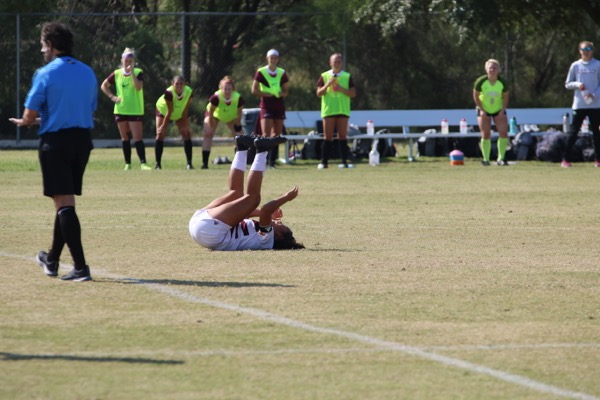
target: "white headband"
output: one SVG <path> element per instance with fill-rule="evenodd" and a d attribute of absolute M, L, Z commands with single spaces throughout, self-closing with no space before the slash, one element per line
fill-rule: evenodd
<path fill-rule="evenodd" d="M 267 57 L 274 56 L 279 56 L 279 52 L 277 50 L 273 49 L 272 49 L 267 52 Z"/>

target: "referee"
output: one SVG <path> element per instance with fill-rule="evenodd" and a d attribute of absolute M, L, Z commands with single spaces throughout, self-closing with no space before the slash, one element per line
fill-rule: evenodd
<path fill-rule="evenodd" d="M 36 71 L 31 88 L 24 103 L 25 108 L 22 118 L 11 118 L 10 121 L 19 126 L 28 126 L 40 123 L 38 133 L 40 138 L 38 151 L 43 180 L 43 194 L 53 199 L 56 212 L 52 244 L 48 252 L 40 251 L 35 259 L 48 276 L 58 276 L 59 261 L 64 245 L 67 244 L 73 259 L 74 269 L 62 277 L 61 280 L 88 281 L 92 279 L 83 251 L 80 223 L 75 210 L 75 195 L 81 195 L 83 176 L 93 145 L 90 131 L 93 126 L 93 114 L 97 106 L 97 78 L 90 67 L 71 56 L 73 45 L 73 34 L 67 26 L 58 22 L 50 22 L 42 25 L 41 32 L 41 51 L 46 65 Z"/>

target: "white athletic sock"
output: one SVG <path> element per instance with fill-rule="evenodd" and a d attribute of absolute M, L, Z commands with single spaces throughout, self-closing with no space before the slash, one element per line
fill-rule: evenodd
<path fill-rule="evenodd" d="M 252 164 L 250 170 L 255 171 L 259 171 L 263 172 L 266 171 L 267 167 L 267 158 L 269 151 L 264 151 L 266 152 L 261 152 L 256 154 Z"/>
<path fill-rule="evenodd" d="M 232 163 L 231 169 L 235 169 L 243 171 L 245 171 L 247 163 L 247 160 L 248 150 L 238 150 L 235 154 Z"/>

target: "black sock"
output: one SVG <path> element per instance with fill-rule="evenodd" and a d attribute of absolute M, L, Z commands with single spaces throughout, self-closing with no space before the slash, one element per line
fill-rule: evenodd
<path fill-rule="evenodd" d="M 60 219 L 60 224 L 63 237 L 71 253 L 74 263 L 75 269 L 79 270 L 83 269 L 86 265 L 81 239 L 81 233 L 80 222 L 73 206 L 68 206 L 58 209 L 58 215 Z"/>
<path fill-rule="evenodd" d="M 269 166 L 274 167 L 276 163 L 276 160 L 278 156 L 278 149 L 276 148 L 274 148 L 270 150 L 268 156 L 268 164 Z"/>
<path fill-rule="evenodd" d="M 52 245 L 48 253 L 48 261 L 59 261 L 61 254 L 65 244 L 62 233 L 59 214 L 57 213 L 55 217 L 53 234 L 53 238 Z"/>
<path fill-rule="evenodd" d="M 184 151 L 186 156 L 187 164 L 190 165 L 192 164 L 192 148 L 193 148 L 191 139 L 189 139 L 184 141 Z"/>
<path fill-rule="evenodd" d="M 253 145 L 248 151 L 247 161 L 247 165 L 252 165 L 254 159 L 256 154 L 256 149 Z"/>
<path fill-rule="evenodd" d="M 163 140 L 156 140 L 155 149 L 155 155 L 156 163 L 160 165 L 162 157 L 164 144 Z"/>
<path fill-rule="evenodd" d="M 341 153 L 342 163 L 347 165 L 348 159 L 349 152 L 348 149 L 347 139 L 343 139 L 345 140 L 339 140 L 339 144 L 341 149 Z"/>
<path fill-rule="evenodd" d="M 210 150 L 203 150 L 202 153 L 202 160 L 203 166 L 207 167 L 208 165 L 210 153 Z"/>
<path fill-rule="evenodd" d="M 145 146 L 143 140 L 141 140 L 135 142 L 136 151 L 141 163 L 144 164 L 146 163 L 145 150 Z"/>
<path fill-rule="evenodd" d="M 131 142 L 128 140 L 124 140 L 126 141 L 122 141 L 122 148 L 125 161 L 126 164 L 131 164 Z"/>
<path fill-rule="evenodd" d="M 328 162 L 330 155 L 333 142 L 332 141 L 324 140 L 322 144 L 321 153 L 322 151 L 321 158 L 321 163 L 328 166 Z"/>

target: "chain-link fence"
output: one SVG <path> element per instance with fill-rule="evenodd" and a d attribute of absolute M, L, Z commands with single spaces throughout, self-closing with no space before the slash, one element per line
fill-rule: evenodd
<path fill-rule="evenodd" d="M 144 93 L 145 101 L 144 138 L 153 137 L 155 126 L 154 116 L 155 102 L 170 84 L 174 75 L 183 75 L 195 91 L 190 114 L 195 136 L 201 135 L 201 126 L 208 97 L 217 90 L 219 81 L 226 75 L 232 76 L 248 108 L 258 107 L 258 99 L 251 95 L 250 89 L 255 70 L 266 63 L 265 57 L 268 49 L 277 48 L 281 54 L 280 65 L 288 71 L 291 83 L 287 109 L 305 110 L 318 109 L 319 103 L 314 94 L 315 83 L 320 73 L 327 68 L 328 55 L 334 51 L 344 51 L 344 34 L 338 35 L 341 40 L 322 40 L 316 36 L 313 19 L 324 16 L 301 14 L 185 13 L 153 13 L 149 14 L 71 14 L 67 15 L 35 14 L 0 14 L 0 46 L 4 56 L 0 61 L 0 68 L 5 72 L 0 76 L 2 95 L 0 99 L 0 139 L 21 140 L 37 138 L 36 128 L 17 128 L 8 121 L 9 117 L 21 115 L 25 98 L 35 70 L 42 65 L 39 27 L 44 21 L 57 20 L 67 23 L 75 33 L 75 57 L 89 64 L 95 70 L 99 86 L 109 74 L 119 67 L 122 51 L 127 47 L 135 48 L 137 56 L 136 63 L 144 72 Z M 94 138 L 119 138 L 113 115 L 113 105 L 100 91 Z"/>
<path fill-rule="evenodd" d="M 3 73 L 0 77 L 0 140 L 36 139 L 36 128 L 19 130 L 8 121 L 8 117 L 19 116 L 34 72 L 43 62 L 40 52 L 39 24 L 56 19 L 66 22 L 76 34 L 75 56 L 95 69 L 99 85 L 113 71 L 119 67 L 121 54 L 126 46 L 136 48 L 137 66 L 143 69 L 145 102 L 144 138 L 153 138 L 155 128 L 154 103 L 170 84 L 174 75 L 183 74 L 195 91 L 190 114 L 194 136 L 199 137 L 206 104 L 223 76 L 232 75 L 248 109 L 258 107 L 258 99 L 251 94 L 250 88 L 255 71 L 266 63 L 265 54 L 271 48 L 277 48 L 281 55 L 280 64 L 288 73 L 290 80 L 286 108 L 290 110 L 319 110 L 321 101 L 315 95 L 316 83 L 320 74 L 329 68 L 328 59 L 333 52 L 342 52 L 357 89 L 357 95 L 352 101 L 352 110 L 389 109 L 460 109 L 473 107 L 472 90 L 474 80 L 482 74 L 485 59 L 499 58 L 505 68 L 510 67 L 510 107 L 561 107 L 570 104 L 572 94 L 564 89 L 564 75 L 576 55 L 573 50 L 583 31 L 595 33 L 598 29 L 589 18 L 582 19 L 580 26 L 566 31 L 540 30 L 533 34 L 498 35 L 493 32 L 478 32 L 467 41 L 461 41 L 461 28 L 450 26 L 443 13 L 414 12 L 393 35 L 383 37 L 377 24 L 366 22 L 359 23 L 341 13 L 221 13 L 193 12 L 177 13 L 0 14 L 0 63 Z M 118 139 L 112 102 L 100 93 L 94 137 Z"/>

